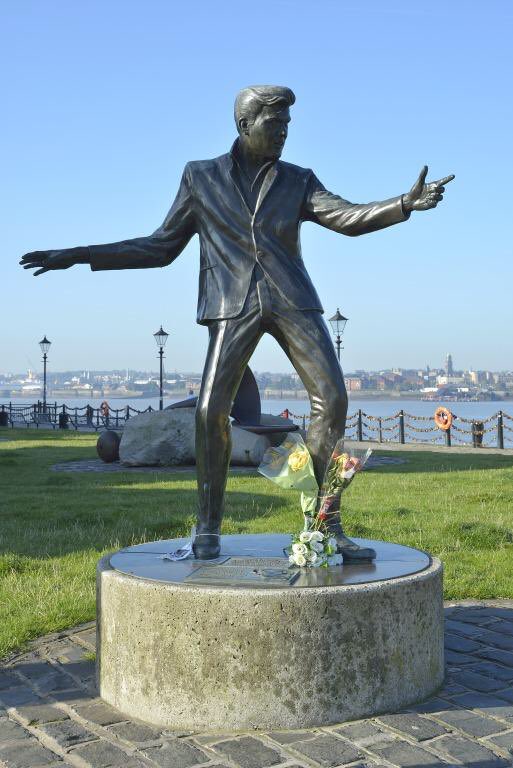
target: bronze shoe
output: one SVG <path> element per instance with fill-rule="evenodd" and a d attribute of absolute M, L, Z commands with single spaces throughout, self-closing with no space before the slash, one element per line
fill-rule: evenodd
<path fill-rule="evenodd" d="M 348 563 L 368 562 L 373 560 L 377 557 L 375 550 L 369 547 L 361 547 L 345 535 L 340 522 L 335 522 L 328 525 L 328 531 L 331 536 L 337 540 L 337 553 L 342 554 L 344 563 Z"/>
<path fill-rule="evenodd" d="M 221 547 L 220 543 L 221 539 L 220 535 L 216 534 L 201 533 L 196 535 L 192 546 L 195 557 L 200 560 L 210 560 L 219 557 Z"/>

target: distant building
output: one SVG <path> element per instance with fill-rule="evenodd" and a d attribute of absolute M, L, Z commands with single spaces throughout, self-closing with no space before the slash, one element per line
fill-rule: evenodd
<path fill-rule="evenodd" d="M 460 386 L 464 384 L 464 378 L 461 376 L 456 376 L 442 375 L 437 377 L 436 382 L 438 386 Z"/>
<path fill-rule="evenodd" d="M 350 391 L 358 391 L 362 389 L 362 379 L 358 377 L 345 377 L 346 388 Z"/>
<path fill-rule="evenodd" d="M 446 357 L 445 370 L 445 372 L 448 377 L 452 377 L 454 374 L 454 369 L 453 365 L 452 356 L 449 352 Z"/>

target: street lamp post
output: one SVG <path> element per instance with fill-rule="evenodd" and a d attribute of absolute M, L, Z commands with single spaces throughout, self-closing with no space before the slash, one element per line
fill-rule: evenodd
<path fill-rule="evenodd" d="M 155 340 L 159 348 L 160 366 L 160 391 L 159 410 L 163 410 L 163 365 L 164 347 L 167 341 L 169 335 L 163 329 L 161 325 L 158 331 L 154 335 Z"/>
<path fill-rule="evenodd" d="M 46 404 L 47 382 L 47 354 L 49 349 L 52 343 L 47 339 L 45 334 L 43 339 L 39 343 L 40 348 L 43 354 L 43 413 L 46 413 Z"/>
<path fill-rule="evenodd" d="M 335 339 L 338 360 L 340 364 L 340 354 L 342 347 L 342 337 L 348 318 L 344 317 L 337 307 L 337 311 L 335 315 L 329 319 Z"/>

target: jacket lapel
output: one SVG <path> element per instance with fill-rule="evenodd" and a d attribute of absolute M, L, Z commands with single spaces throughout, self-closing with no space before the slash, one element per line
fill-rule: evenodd
<path fill-rule="evenodd" d="M 266 174 L 261 186 L 256 205 L 254 215 L 257 213 L 264 200 L 275 180 L 278 173 L 278 164 L 277 162 L 272 166 L 270 167 Z"/>

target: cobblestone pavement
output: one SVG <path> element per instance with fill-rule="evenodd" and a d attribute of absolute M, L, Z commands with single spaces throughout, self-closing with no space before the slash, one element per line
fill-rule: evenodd
<path fill-rule="evenodd" d="M 123 466 L 118 462 L 105 463 L 100 459 L 89 459 L 83 460 L 64 462 L 53 465 L 51 469 L 55 471 L 74 472 L 146 472 L 154 473 L 159 472 L 169 473 L 186 472 L 195 472 L 196 466 L 129 467 Z M 381 466 L 402 464 L 407 463 L 405 459 L 399 457 L 379 456 L 371 456 L 367 463 L 365 469 L 370 469 Z M 257 471 L 255 467 L 250 467 L 230 467 L 231 472 L 245 473 Z"/>
<path fill-rule="evenodd" d="M 490 768 L 513 765 L 513 600 L 484 603 L 460 603 L 446 606 L 447 679 L 442 690 L 428 701 L 403 711 L 361 721 L 300 731 L 229 733 L 229 722 L 224 733 L 209 734 L 178 731 L 163 731 L 129 719 L 97 698 L 94 680 L 95 623 L 39 639 L 26 652 L 9 658 L 0 669 L 0 765 L 10 768 L 54 767 L 70 765 L 79 768 L 238 768 L 317 768 L 391 766 L 398 768 L 464 766 L 471 768 Z"/>

